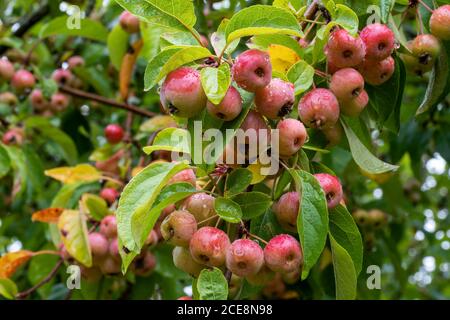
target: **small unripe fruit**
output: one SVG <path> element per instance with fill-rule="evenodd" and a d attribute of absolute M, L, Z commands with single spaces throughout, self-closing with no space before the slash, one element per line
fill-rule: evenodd
<path fill-rule="evenodd" d="M 254 92 L 266 86 L 271 82 L 272 76 L 272 67 L 269 55 L 265 52 L 255 49 L 251 49 L 240 54 L 236 59 L 232 68 L 233 78 L 238 85 L 245 90 L 250 92 Z"/>
<path fill-rule="evenodd" d="M 92 232 L 94 233 L 89 234 L 88 239 L 89 237 L 89 243 L 91 250 L 93 256 L 97 258 L 102 257 L 103 257 L 107 254 L 109 249 L 109 245 L 107 240 L 103 234 L 96 232 Z"/>
<path fill-rule="evenodd" d="M 16 96 L 16 95 L 10 92 L 2 92 L 4 93 L 0 93 L 0 104 L 3 104 L 12 107 L 16 106 L 18 104 L 18 100 Z"/>
<path fill-rule="evenodd" d="M 180 210 L 172 213 L 169 216 L 165 218 L 161 225 L 161 233 L 164 239 L 171 244 L 177 246 L 188 247 L 193 234 L 197 231 L 197 222 L 195 218 L 192 214 L 187 211 Z"/>
<path fill-rule="evenodd" d="M 171 114 L 181 117 L 190 118 L 197 115 L 206 107 L 207 99 L 202 86 L 200 78 L 200 74 L 197 70 L 187 67 L 182 67 L 169 73 L 161 87 L 160 94 L 161 105 Z"/>
<path fill-rule="evenodd" d="M 56 93 L 51 96 L 50 106 L 53 111 L 61 111 L 65 109 L 66 109 L 69 104 L 69 98 L 65 95 L 61 93 Z"/>
<path fill-rule="evenodd" d="M 368 224 L 370 224 L 374 229 L 378 229 L 386 225 L 387 223 L 387 215 L 382 211 L 377 209 L 373 209 L 368 212 Z"/>
<path fill-rule="evenodd" d="M 6 145 L 22 145 L 25 139 L 25 133 L 23 129 L 19 128 L 15 127 L 17 128 L 12 128 L 5 132 L 2 138 L 2 142 Z"/>
<path fill-rule="evenodd" d="M 122 141 L 124 137 L 124 131 L 122 127 L 116 124 L 110 124 L 105 128 L 104 133 L 107 140 L 110 144 L 116 144 Z"/>
<path fill-rule="evenodd" d="M 295 92 L 293 84 L 277 78 L 275 78 L 265 87 L 257 90 L 255 96 L 255 104 L 259 112 L 264 116 L 270 119 L 276 119 L 284 117 L 291 112 L 295 101 Z"/>
<path fill-rule="evenodd" d="M 194 186 L 195 188 L 196 184 L 196 176 L 194 170 L 190 169 L 186 169 L 181 171 L 176 174 L 169 180 L 168 184 L 180 183 L 183 182 L 188 183 Z"/>
<path fill-rule="evenodd" d="M 330 84 L 330 89 L 334 94 L 340 103 L 348 102 L 358 97 L 364 88 L 364 78 L 359 72 L 354 69 L 350 68 L 344 68 L 334 73 L 331 79 Z"/>
<path fill-rule="evenodd" d="M 181 247 L 177 246 L 173 250 L 172 254 L 174 265 L 179 269 L 187 273 L 193 277 L 197 278 L 202 270 L 206 267 L 194 261 L 192 257 L 188 248 Z"/>
<path fill-rule="evenodd" d="M 227 250 L 230 245 L 230 241 L 228 235 L 221 230 L 213 227 L 202 227 L 192 236 L 190 244 L 190 251 L 193 259 L 198 263 L 206 265 L 210 267 L 219 267 L 225 264 Z"/>
<path fill-rule="evenodd" d="M 22 69 L 16 72 L 13 76 L 11 80 L 11 84 L 16 90 L 20 92 L 24 91 L 28 89 L 32 89 L 35 85 L 36 81 L 34 75 L 30 72 L 26 70 Z"/>
<path fill-rule="evenodd" d="M 120 195 L 120 194 L 116 189 L 112 188 L 103 188 L 100 192 L 100 197 L 102 198 L 110 205 L 114 203 Z"/>
<path fill-rule="evenodd" d="M 207 104 L 208 113 L 217 118 L 225 121 L 229 121 L 233 120 L 241 113 L 242 109 L 242 99 L 237 89 L 232 86 L 230 86 L 224 98 L 218 105 L 214 105 L 212 102 L 208 101 Z"/>
<path fill-rule="evenodd" d="M 30 100 L 31 104 L 35 110 L 41 111 L 45 110 L 49 106 L 49 102 L 44 96 L 41 90 L 39 89 L 35 89 L 31 92 L 30 96 Z"/>
<path fill-rule="evenodd" d="M 361 72 L 366 82 L 372 85 L 377 86 L 382 84 L 389 80 L 392 76 L 395 70 L 395 61 L 391 56 L 386 59 L 381 61 L 375 62 L 368 60 L 364 62 L 362 67 Z"/>
<path fill-rule="evenodd" d="M 437 37 L 443 40 L 450 40 L 450 5 L 443 5 L 435 10 L 431 16 L 430 21 L 430 29 L 432 34 Z"/>
<path fill-rule="evenodd" d="M 266 265 L 274 272 L 286 273 L 290 273 L 300 269 L 303 263 L 303 255 L 302 250 L 298 241 L 293 237 L 289 235 L 285 234 L 281 234 L 276 236 L 269 241 L 264 250 L 264 256 Z"/>
<path fill-rule="evenodd" d="M 119 20 L 119 22 L 123 30 L 131 34 L 138 33 L 140 28 L 140 25 L 139 18 L 127 11 L 125 11 L 120 15 Z"/>
<path fill-rule="evenodd" d="M 394 49 L 395 45 L 395 37 L 393 31 L 385 25 L 378 23 L 367 25 L 361 32 L 360 36 L 364 43 L 366 48 L 366 59 L 377 61 L 383 60 L 389 57 L 392 53 Z"/>
<path fill-rule="evenodd" d="M 100 233 L 106 237 L 106 238 L 111 239 L 117 237 L 117 220 L 115 216 L 116 215 L 108 215 L 103 218 L 100 223 Z"/>
<path fill-rule="evenodd" d="M 368 221 L 369 219 L 367 211 L 360 209 L 358 209 L 352 213 L 352 215 L 356 223 L 360 226 L 364 226 L 368 224 Z"/>
<path fill-rule="evenodd" d="M 339 106 L 338 101 L 334 94 L 329 90 L 321 88 L 312 90 L 301 99 L 298 108 L 300 118 L 305 125 L 312 128 L 321 129 L 331 127 L 335 125 L 339 118 Z"/>
<path fill-rule="evenodd" d="M 73 75 L 70 70 L 64 69 L 57 69 L 53 72 L 52 77 L 52 79 L 57 83 L 62 85 L 66 85 L 70 83 L 72 81 L 73 77 Z"/>
<path fill-rule="evenodd" d="M 297 232 L 297 219 L 299 212 L 299 193 L 294 191 L 295 192 L 290 192 L 283 194 L 277 202 L 273 206 L 273 211 L 280 225 L 286 230 L 292 232 Z"/>
<path fill-rule="evenodd" d="M 355 117 L 359 115 L 365 108 L 368 105 L 369 101 L 369 97 L 366 91 L 362 90 L 358 96 L 351 100 L 344 102 L 341 103 L 340 106 L 341 113 L 350 117 Z"/>
<path fill-rule="evenodd" d="M 278 122 L 277 128 L 279 131 L 279 152 L 281 157 L 290 157 L 297 153 L 305 143 L 308 136 L 305 128 L 303 124 L 299 121 L 295 119 L 286 119 Z"/>
<path fill-rule="evenodd" d="M 100 262 L 99 267 L 103 274 L 109 275 L 113 275 L 118 274 L 121 272 L 121 263 L 113 258 L 108 256 L 103 260 Z"/>
<path fill-rule="evenodd" d="M 213 217 L 217 214 L 214 208 L 215 198 L 209 194 L 203 193 L 198 193 L 191 196 L 185 201 L 184 208 L 194 216 L 197 222 L 203 222 L 199 225 L 200 227 L 214 223 L 218 220 L 216 219 L 212 219 L 205 221 L 206 220 Z"/>
<path fill-rule="evenodd" d="M 412 53 L 417 57 L 420 64 L 426 66 L 433 66 L 441 50 L 441 46 L 438 39 L 432 35 L 428 34 L 424 34 L 422 35 L 418 35 L 412 42 L 410 46 Z"/>
<path fill-rule="evenodd" d="M 337 123 L 335 126 L 321 130 L 324 135 L 328 143 L 327 144 L 328 149 L 337 145 L 341 142 L 342 138 L 344 135 L 343 129 L 340 123 Z"/>
<path fill-rule="evenodd" d="M 264 263 L 264 253 L 260 246 L 255 242 L 251 240 L 247 239 L 238 239 L 233 242 L 229 247 L 227 251 L 226 258 L 226 265 L 229 270 L 234 274 L 238 276 L 243 277 L 256 274 L 260 270 Z"/>
<path fill-rule="evenodd" d="M 328 174 L 324 173 L 320 173 L 314 175 L 317 180 L 321 186 L 325 194 L 328 208 L 332 209 L 339 205 L 339 204 L 343 198 L 343 193 L 342 186 L 339 180 L 335 176 Z"/>
<path fill-rule="evenodd" d="M 264 264 L 263 265 L 259 271 L 259 272 L 253 275 L 246 276 L 246 280 L 251 284 L 255 286 L 263 286 L 269 283 L 275 277 L 275 273 L 271 270 Z"/>
<path fill-rule="evenodd" d="M 420 64 L 419 59 L 418 57 L 408 54 L 401 54 L 400 57 L 405 65 L 406 70 L 411 73 L 421 77 L 422 76 L 427 72 L 431 71 L 433 65 L 427 64 L 429 65 L 426 65 Z"/>
<path fill-rule="evenodd" d="M 13 65 L 9 60 L 5 58 L 1 58 L 0 61 L 0 80 L 3 80 L 1 79 L 8 81 L 14 76 L 15 70 Z"/>
<path fill-rule="evenodd" d="M 333 32 L 330 37 L 327 45 L 325 50 L 328 60 L 332 62 L 332 64 L 338 68 L 344 68 L 356 66 L 360 64 L 363 60 L 365 56 L 365 46 L 363 42 L 360 37 L 354 37 L 349 34 L 345 29 L 340 29 Z"/>
<path fill-rule="evenodd" d="M 155 256 L 151 253 L 147 251 L 142 257 L 138 257 L 133 263 L 132 266 L 132 270 L 136 275 L 140 276 L 145 277 L 151 274 L 152 273 L 156 266 L 156 260 Z"/>
<path fill-rule="evenodd" d="M 67 62 L 70 70 L 76 68 L 84 66 L 85 62 L 85 60 L 80 56 L 73 56 L 69 58 Z"/>
<path fill-rule="evenodd" d="M 114 259 L 118 261 L 120 261 L 120 256 L 118 244 L 118 240 L 119 239 L 115 238 L 110 241 L 108 252 L 110 256 Z"/>

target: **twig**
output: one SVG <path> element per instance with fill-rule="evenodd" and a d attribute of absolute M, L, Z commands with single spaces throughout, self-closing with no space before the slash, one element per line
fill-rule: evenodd
<path fill-rule="evenodd" d="M 63 85 L 59 86 L 60 91 L 69 95 L 89 100 L 94 101 L 117 108 L 129 111 L 139 115 L 151 118 L 156 115 L 156 113 L 143 109 L 134 106 L 129 104 L 123 103 L 110 99 L 91 93 L 76 89 Z"/>
<path fill-rule="evenodd" d="M 429 7 L 424 1 L 420 0 L 417 1 L 423 6 L 431 13 L 433 13 L 434 10 Z"/>
<path fill-rule="evenodd" d="M 304 20 L 300 25 L 302 29 L 306 28 L 308 22 L 307 20 L 312 20 L 319 9 L 319 5 L 318 0 L 314 0 L 306 10 L 304 16 L 306 20 Z"/>

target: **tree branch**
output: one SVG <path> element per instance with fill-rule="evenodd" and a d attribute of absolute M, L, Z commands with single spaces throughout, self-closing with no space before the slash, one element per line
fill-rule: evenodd
<path fill-rule="evenodd" d="M 314 0 L 309 6 L 306 10 L 304 15 L 305 19 L 310 20 L 314 20 L 315 15 L 319 9 L 319 2 L 318 0 Z M 301 27 L 302 29 L 306 28 L 306 27 L 309 22 L 308 21 L 304 21 L 301 23 Z"/>
<path fill-rule="evenodd" d="M 117 108 L 129 111 L 135 114 L 151 118 L 156 115 L 156 113 L 127 104 L 123 103 L 110 99 L 91 93 L 76 89 L 66 86 L 62 85 L 58 87 L 60 91 L 69 95 L 89 100 L 94 101 Z"/>

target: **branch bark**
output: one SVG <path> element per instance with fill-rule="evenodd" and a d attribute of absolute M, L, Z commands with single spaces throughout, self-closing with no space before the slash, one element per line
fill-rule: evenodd
<path fill-rule="evenodd" d="M 313 20 L 315 16 L 315 15 L 319 9 L 319 2 L 318 0 L 314 0 L 305 11 L 304 17 L 309 20 Z M 303 29 L 306 28 L 306 27 L 308 23 L 307 21 L 303 21 L 301 24 L 301 28 Z"/>

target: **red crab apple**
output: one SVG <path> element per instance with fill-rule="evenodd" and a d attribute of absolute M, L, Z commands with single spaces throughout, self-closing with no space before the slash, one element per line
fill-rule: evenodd
<path fill-rule="evenodd" d="M 299 212 L 299 193 L 295 191 L 294 192 L 290 192 L 283 194 L 277 202 L 273 206 L 273 211 L 278 221 L 282 227 L 286 230 L 290 232 L 297 232 L 297 219 Z"/>
<path fill-rule="evenodd" d="M 217 219 L 212 219 L 205 221 L 206 220 L 213 217 L 217 214 L 214 208 L 215 198 L 209 194 L 203 193 L 196 193 L 187 199 L 184 204 L 184 208 L 193 215 L 198 222 L 203 222 L 198 226 L 205 226 L 212 223 L 216 223 Z"/>
<path fill-rule="evenodd" d="M 109 245 L 108 241 L 104 235 L 98 232 L 94 232 L 90 234 L 89 235 L 89 242 L 91 249 L 92 254 L 95 258 L 99 258 L 103 257 L 108 253 Z"/>
<path fill-rule="evenodd" d="M 265 262 L 268 267 L 275 272 L 279 272 L 285 274 L 293 272 L 301 267 L 303 260 L 303 255 L 302 250 L 298 241 L 293 237 L 287 234 L 282 234 L 276 236 L 269 241 L 264 250 L 264 254 Z"/>
<path fill-rule="evenodd" d="M 236 83 L 242 88 L 247 91 L 254 92 L 266 86 L 271 82 L 272 76 L 272 67 L 268 53 L 257 49 L 250 49 L 240 54 L 236 59 L 232 68 L 233 78 Z"/>
<path fill-rule="evenodd" d="M 61 111 L 65 109 L 69 104 L 69 98 L 65 95 L 61 93 L 57 92 L 51 96 L 50 105 L 51 109 L 54 111 Z"/>
<path fill-rule="evenodd" d="M 120 195 L 120 194 L 116 189 L 112 188 L 103 188 L 100 192 L 100 197 L 104 199 L 110 205 L 115 202 Z"/>
<path fill-rule="evenodd" d="M 431 16 L 430 21 L 430 29 L 432 34 L 437 37 L 443 40 L 450 40 L 450 5 L 443 5 L 435 10 Z"/>
<path fill-rule="evenodd" d="M 232 86 L 230 86 L 224 98 L 218 105 L 214 105 L 212 102 L 208 101 L 207 104 L 207 109 L 209 113 L 213 116 L 217 118 L 225 121 L 229 121 L 233 120 L 241 113 L 242 109 L 242 99 L 237 89 Z"/>
<path fill-rule="evenodd" d="M 140 25 L 139 18 L 127 11 L 125 11 L 120 15 L 119 20 L 119 22 L 123 30 L 131 34 L 138 33 L 140 28 Z"/>
<path fill-rule="evenodd" d="M 108 251 L 110 256 L 114 259 L 118 261 L 120 261 L 120 256 L 118 244 L 118 239 L 116 238 L 114 238 L 110 241 Z"/>
<path fill-rule="evenodd" d="M 32 89 L 35 86 L 36 80 L 33 74 L 27 70 L 23 69 L 16 71 L 11 80 L 11 84 L 13 88 L 15 88 L 19 93 L 28 89 Z"/>
<path fill-rule="evenodd" d="M 144 255 L 136 258 L 133 263 L 131 268 L 134 273 L 139 276 L 145 277 L 151 274 L 155 268 L 156 266 L 156 259 L 154 255 L 150 252 L 148 250 Z"/>
<path fill-rule="evenodd" d="M 0 104 L 9 105 L 7 106 L 13 107 L 17 105 L 18 101 L 17 96 L 11 92 L 2 92 L 4 93 L 0 93 Z"/>
<path fill-rule="evenodd" d="M 29 96 L 31 104 L 35 110 L 40 111 L 46 110 L 47 109 L 49 105 L 49 101 L 45 98 L 41 90 L 39 89 L 34 89 Z"/>
<path fill-rule="evenodd" d="M 359 96 L 364 88 L 364 79 L 362 75 L 356 70 L 351 68 L 344 68 L 334 73 L 331 79 L 330 84 L 330 89 L 334 94 L 340 103 L 350 101 Z"/>
<path fill-rule="evenodd" d="M 16 127 L 10 129 L 3 134 L 2 141 L 5 145 L 19 145 L 19 146 L 23 144 L 25 137 L 25 133 L 23 129 L 18 127 Z"/>
<path fill-rule="evenodd" d="M 260 270 L 264 263 L 264 253 L 260 246 L 254 241 L 247 239 L 238 239 L 233 242 L 228 248 L 226 256 L 226 265 L 229 270 L 234 274 L 240 277 L 243 277 L 251 275 L 255 275 Z"/>
<path fill-rule="evenodd" d="M 300 118 L 305 125 L 312 128 L 321 129 L 331 127 L 335 125 L 339 118 L 339 106 L 338 101 L 334 94 L 330 90 L 322 88 L 312 90 L 303 97 L 300 101 L 298 108 Z"/>
<path fill-rule="evenodd" d="M 340 29 L 333 32 L 330 37 L 327 45 L 325 51 L 329 62 L 333 62 L 331 63 L 338 68 L 344 68 L 356 66 L 360 64 L 363 60 L 365 56 L 365 46 L 363 42 L 359 36 L 355 37 L 351 35 L 344 29 Z"/>
<path fill-rule="evenodd" d="M 427 66 L 431 69 L 435 62 L 441 50 L 441 46 L 439 40 L 435 36 L 428 34 L 423 34 L 417 36 L 410 45 L 411 50 L 413 55 L 417 57 L 420 64 L 426 66 Z"/>
<path fill-rule="evenodd" d="M 100 233 L 106 237 L 106 238 L 111 239 L 117 237 L 117 220 L 115 216 L 116 215 L 108 215 L 103 218 L 100 223 Z"/>
<path fill-rule="evenodd" d="M 116 144 L 122 141 L 124 137 L 124 131 L 122 127 L 116 124 L 110 124 L 105 128 L 104 133 L 107 140 L 110 144 Z"/>
<path fill-rule="evenodd" d="M 165 218 L 161 225 L 161 233 L 164 239 L 171 244 L 176 246 L 180 246 L 187 247 L 193 235 L 197 230 L 197 222 L 195 218 L 192 214 L 187 211 L 183 210 L 175 211 Z"/>
<path fill-rule="evenodd" d="M 228 235 L 223 231 L 217 228 L 207 226 L 199 229 L 192 237 L 190 243 L 190 251 L 193 259 L 198 263 L 206 265 L 210 267 L 219 267 L 225 264 L 227 250 L 230 245 L 230 241 Z"/>
<path fill-rule="evenodd" d="M 389 57 L 392 53 L 394 49 L 395 45 L 395 37 L 393 32 L 390 28 L 385 25 L 378 23 L 367 25 L 361 32 L 360 36 L 364 43 L 366 48 L 366 60 L 370 60 L 379 61 L 383 60 Z"/>
<path fill-rule="evenodd" d="M 73 75 L 71 71 L 66 69 L 57 69 L 53 72 L 52 77 L 52 79 L 57 83 L 62 85 L 66 85 L 70 83 L 72 81 L 73 77 Z"/>
<path fill-rule="evenodd" d="M 67 62 L 68 64 L 69 70 L 76 68 L 81 67 L 85 65 L 85 61 L 83 57 L 79 56 L 73 56 L 69 58 Z"/>
<path fill-rule="evenodd" d="M 255 104 L 259 113 L 270 119 L 276 119 L 284 117 L 291 112 L 295 102 L 295 92 L 293 84 L 277 78 L 275 78 L 266 86 L 256 91 L 255 98 Z"/>
<path fill-rule="evenodd" d="M 169 180 L 168 184 L 179 183 L 183 182 L 188 183 L 189 183 L 195 187 L 196 185 L 196 176 L 194 170 L 190 169 L 186 169 L 181 171 L 176 174 Z"/>
<path fill-rule="evenodd" d="M 121 270 L 121 265 L 120 261 L 117 260 L 112 257 L 108 256 L 106 258 L 99 263 L 99 267 L 103 274 L 110 275 L 112 275 L 119 274 Z"/>
<path fill-rule="evenodd" d="M 15 70 L 13 65 L 8 59 L 4 58 L 0 58 L 0 79 L 2 79 L 8 81 L 14 76 Z"/>
<path fill-rule="evenodd" d="M 358 96 L 353 99 L 346 102 L 341 103 L 340 107 L 341 113 L 350 117 L 355 117 L 359 115 L 365 108 L 368 105 L 369 101 L 369 97 L 366 91 L 362 90 Z"/>
<path fill-rule="evenodd" d="M 395 60 L 391 57 L 389 57 L 384 60 L 373 62 L 375 61 L 366 60 L 363 64 L 361 70 L 362 75 L 363 75 L 366 82 L 372 85 L 377 86 L 382 84 L 389 80 L 392 76 L 395 70 Z"/>
<path fill-rule="evenodd" d="M 174 265 L 179 269 L 187 273 L 195 278 L 199 276 L 200 272 L 206 267 L 194 261 L 188 248 L 180 247 L 178 246 L 174 248 L 172 253 Z"/>
<path fill-rule="evenodd" d="M 278 122 L 277 128 L 279 131 L 279 152 L 281 157 L 290 157 L 297 153 L 305 143 L 307 139 L 308 135 L 303 123 L 295 119 L 286 119 Z"/>
<path fill-rule="evenodd" d="M 343 198 L 343 193 L 342 186 L 338 178 L 332 175 L 324 173 L 320 173 L 314 175 L 317 180 L 321 186 L 325 194 L 327 202 L 328 208 L 331 209 L 335 208 L 339 204 Z"/>

